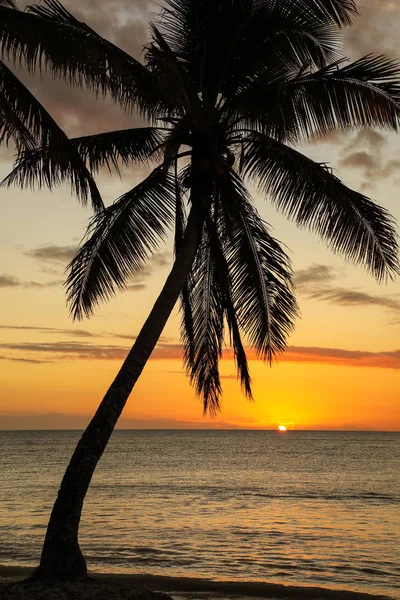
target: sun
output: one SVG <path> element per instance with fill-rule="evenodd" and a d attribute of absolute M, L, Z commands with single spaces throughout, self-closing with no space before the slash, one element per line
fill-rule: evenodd
<path fill-rule="evenodd" d="M 283 425 L 279 425 L 278 428 L 279 431 L 282 432 L 286 432 L 287 430 L 287 428 Z"/>

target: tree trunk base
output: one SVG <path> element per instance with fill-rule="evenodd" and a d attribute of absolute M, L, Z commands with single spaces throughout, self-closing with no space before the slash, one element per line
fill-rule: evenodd
<path fill-rule="evenodd" d="M 57 581 L 72 581 L 83 580 L 87 578 L 87 568 L 85 559 L 76 540 L 70 541 L 65 536 L 57 539 L 57 543 L 49 543 L 46 539 L 41 558 L 40 564 L 31 576 L 30 581 L 36 581 L 48 580 Z"/>

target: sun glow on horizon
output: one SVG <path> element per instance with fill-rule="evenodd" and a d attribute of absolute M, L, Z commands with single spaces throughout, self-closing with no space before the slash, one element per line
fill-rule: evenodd
<path fill-rule="evenodd" d="M 282 432 L 286 432 L 287 430 L 287 428 L 283 425 L 279 425 L 278 428 L 279 431 Z"/>

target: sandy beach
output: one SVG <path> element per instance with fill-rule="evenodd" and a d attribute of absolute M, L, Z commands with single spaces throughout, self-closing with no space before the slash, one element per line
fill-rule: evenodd
<path fill-rule="evenodd" d="M 234 582 L 186 577 L 174 577 L 150 575 L 124 575 L 91 573 L 89 582 L 62 583 L 53 585 L 48 583 L 38 582 L 31 587 L 26 585 L 16 587 L 12 584 L 21 583 L 31 574 L 32 570 L 16 567 L 1 568 L 0 585 L 0 597 L 4 600 L 54 600 L 70 600 L 75 598 L 79 600 L 116 600 L 120 599 L 133 600 L 248 600 L 264 599 L 279 600 L 299 599 L 320 600 L 392 600 L 390 596 L 360 593 L 350 591 L 307 586 L 289 586 L 264 582 Z"/>

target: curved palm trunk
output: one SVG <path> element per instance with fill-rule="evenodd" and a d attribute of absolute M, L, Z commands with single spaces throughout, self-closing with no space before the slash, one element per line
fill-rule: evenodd
<path fill-rule="evenodd" d="M 187 224 L 182 246 L 164 286 L 133 346 L 111 386 L 107 392 L 93 418 L 79 441 L 63 478 L 50 518 L 42 552 L 40 564 L 33 576 L 34 579 L 74 579 L 87 576 L 86 562 L 80 549 L 78 541 L 78 532 L 83 502 L 96 466 L 103 453 L 121 413 L 132 390 L 155 346 L 174 307 L 192 266 L 200 239 L 202 228 L 198 216 L 192 208 Z"/>

